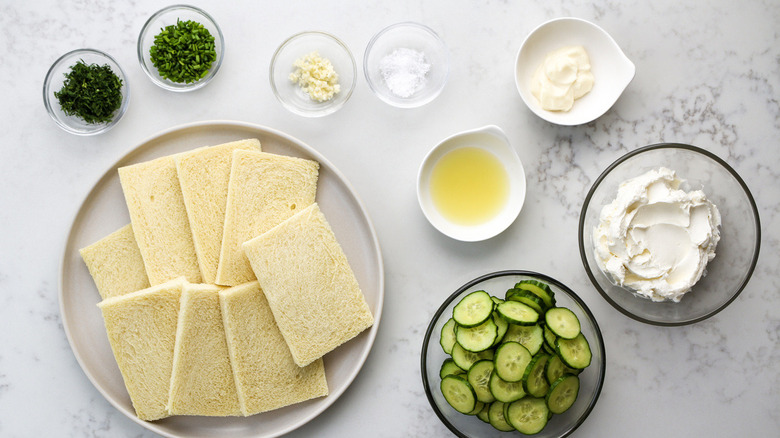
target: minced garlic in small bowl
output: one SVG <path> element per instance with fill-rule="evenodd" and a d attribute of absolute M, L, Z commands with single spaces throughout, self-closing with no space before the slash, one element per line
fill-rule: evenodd
<path fill-rule="evenodd" d="M 336 37 L 328 33 L 317 31 L 310 31 L 294 35 L 283 42 L 273 55 L 270 68 L 270 82 L 274 94 L 285 108 L 296 114 L 307 117 L 319 117 L 331 114 L 343 106 L 352 94 L 356 83 L 356 63 L 348 47 Z"/>

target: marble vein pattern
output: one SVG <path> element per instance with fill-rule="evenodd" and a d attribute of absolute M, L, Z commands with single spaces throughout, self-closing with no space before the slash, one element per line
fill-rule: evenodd
<path fill-rule="evenodd" d="M 219 74 L 207 87 L 192 93 L 170 93 L 151 84 L 137 63 L 136 41 L 144 20 L 167 3 L 150 0 L 113 1 L 107 0 L 0 0 L 0 133 L 0 402 L 0 437 L 157 437 L 108 403 L 82 371 L 69 346 L 60 315 L 59 268 L 66 238 L 79 204 L 106 169 L 144 139 L 173 126 L 200 120 L 240 120 L 268 126 L 301 139 L 326 156 L 353 184 L 374 222 L 383 252 L 386 281 L 385 307 L 374 348 L 354 383 L 326 412 L 288 435 L 292 437 L 452 437 L 429 407 L 420 380 L 419 353 L 428 321 L 443 300 L 460 285 L 477 276 L 500 269 L 528 269 L 551 275 L 571 287 L 587 302 L 602 328 L 608 360 L 606 384 L 596 408 L 572 437 L 777 436 L 780 423 L 780 177 L 780 4 L 775 0 L 729 1 L 553 0 L 541 3 L 504 0 L 381 0 L 266 1 L 197 1 L 222 25 L 228 50 Z M 605 167 L 629 150 L 657 142 L 691 143 L 716 153 L 738 171 L 756 198 L 762 225 L 761 253 L 753 278 L 737 300 L 715 317 L 691 326 L 668 328 L 640 324 L 615 311 L 592 287 L 582 267 L 577 248 L 577 221 L 587 190 Z M 389 24 L 411 19 L 436 29 L 450 48 L 451 72 L 445 91 L 432 103 L 412 111 L 390 108 L 371 94 L 359 70 L 356 93 L 339 113 L 320 119 L 304 119 L 285 111 L 273 98 L 267 79 L 268 64 L 275 48 L 291 34 L 308 29 L 327 30 L 341 37 L 353 51 L 360 70 L 363 49 L 373 34 Z M 444 237 L 426 222 L 415 200 L 416 169 L 430 147 L 450 134 L 494 123 L 504 129 L 524 164 L 529 186 L 524 208 L 511 228 L 489 241 L 467 244 Z M 525 107 L 515 90 L 512 68 L 516 52 L 527 33 L 542 22 L 565 15 L 591 20 L 609 32 L 637 67 L 637 75 L 612 110 L 590 124 L 573 127 L 554 126 L 538 118 Z M 42 104 L 41 87 L 48 67 L 63 53 L 85 46 L 110 52 L 127 72 L 132 92 L 128 113 L 114 129 L 97 137 L 77 137 L 59 130 L 49 118 Z"/>

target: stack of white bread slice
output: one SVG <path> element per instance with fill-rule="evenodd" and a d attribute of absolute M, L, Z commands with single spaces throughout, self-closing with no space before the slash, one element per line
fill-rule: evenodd
<path fill-rule="evenodd" d="M 102 299 L 98 305 L 103 315 L 109 341 L 138 418 L 152 422 L 172 415 L 248 416 L 328 395 L 323 356 L 371 326 L 375 321 L 346 257 L 316 200 L 319 164 L 311 160 L 262 152 L 259 140 L 249 139 L 198 149 L 120 168 L 119 176 L 132 222 L 80 251 Z"/>

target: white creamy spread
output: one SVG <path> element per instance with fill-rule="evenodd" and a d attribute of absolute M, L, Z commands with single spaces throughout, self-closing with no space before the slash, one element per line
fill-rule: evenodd
<path fill-rule="evenodd" d="M 575 100 L 580 98 L 589 92 L 594 84 L 594 76 L 592 72 L 589 57 L 583 46 L 567 46 L 549 53 L 542 64 L 537 69 L 531 82 L 531 91 L 545 111 L 569 111 L 573 106 Z"/>
<path fill-rule="evenodd" d="M 720 238 L 721 216 L 716 206 L 708 200 L 702 190 L 684 191 L 679 186 L 685 181 L 678 178 L 673 170 L 661 167 L 626 181 L 620 185 L 616 198 L 601 210 L 599 226 L 594 228 L 593 239 L 596 259 L 600 267 L 613 281 L 655 301 L 679 301 L 705 274 L 707 263 L 715 257 L 715 250 Z"/>

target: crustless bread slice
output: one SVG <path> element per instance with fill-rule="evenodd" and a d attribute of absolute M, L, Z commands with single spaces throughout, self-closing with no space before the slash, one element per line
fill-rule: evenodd
<path fill-rule="evenodd" d="M 214 284 L 219 259 L 233 149 L 241 149 L 261 151 L 259 139 L 247 139 L 199 149 L 177 155 L 175 159 L 177 172 L 193 238 L 194 246 L 198 261 L 203 283 Z"/>
<path fill-rule="evenodd" d="M 102 312 L 110 344 L 138 418 L 150 421 L 170 416 L 167 407 L 181 292 L 184 279 L 180 278 L 175 280 L 132 293 L 104 300 L 98 304 Z"/>
<path fill-rule="evenodd" d="M 201 278 L 188 218 L 177 174 L 174 156 L 166 156 L 149 161 L 119 168 L 119 177 L 129 212 L 136 241 L 142 256 L 150 284 L 155 285 L 183 275 L 191 283 L 201 283 Z"/>
<path fill-rule="evenodd" d="M 298 158 L 253 151 L 235 150 L 233 155 L 219 264 L 217 272 L 216 284 L 232 286 L 255 280 L 255 276 L 245 256 L 241 246 L 244 242 L 258 236 L 314 202 L 316 193 L 319 164 L 314 161 Z"/>
<path fill-rule="evenodd" d="M 232 372 L 221 312 L 218 292 L 223 288 L 218 286 L 185 284 L 182 291 L 170 386 L 168 409 L 171 415 L 234 416 L 241 414 Z"/>
<path fill-rule="evenodd" d="M 141 255 L 133 234 L 132 226 L 128 224 L 98 241 L 84 248 L 79 251 L 95 283 L 100 295 L 103 299 L 126 294 L 147 288 L 150 286 Z"/>
<path fill-rule="evenodd" d="M 346 257 L 325 217 L 316 202 L 267 232 L 245 243 L 243 247 L 267 299 L 281 333 L 290 349 L 296 364 L 305 366 L 352 338 L 373 324 L 373 317 Z"/>
<path fill-rule="evenodd" d="M 329 394 L 322 359 L 316 360 L 304 368 L 295 364 L 285 341 L 278 329 L 268 303 L 257 282 L 251 282 L 224 290 L 219 293 L 223 320 L 228 343 L 233 371 L 243 415 L 252 415 Z"/>

